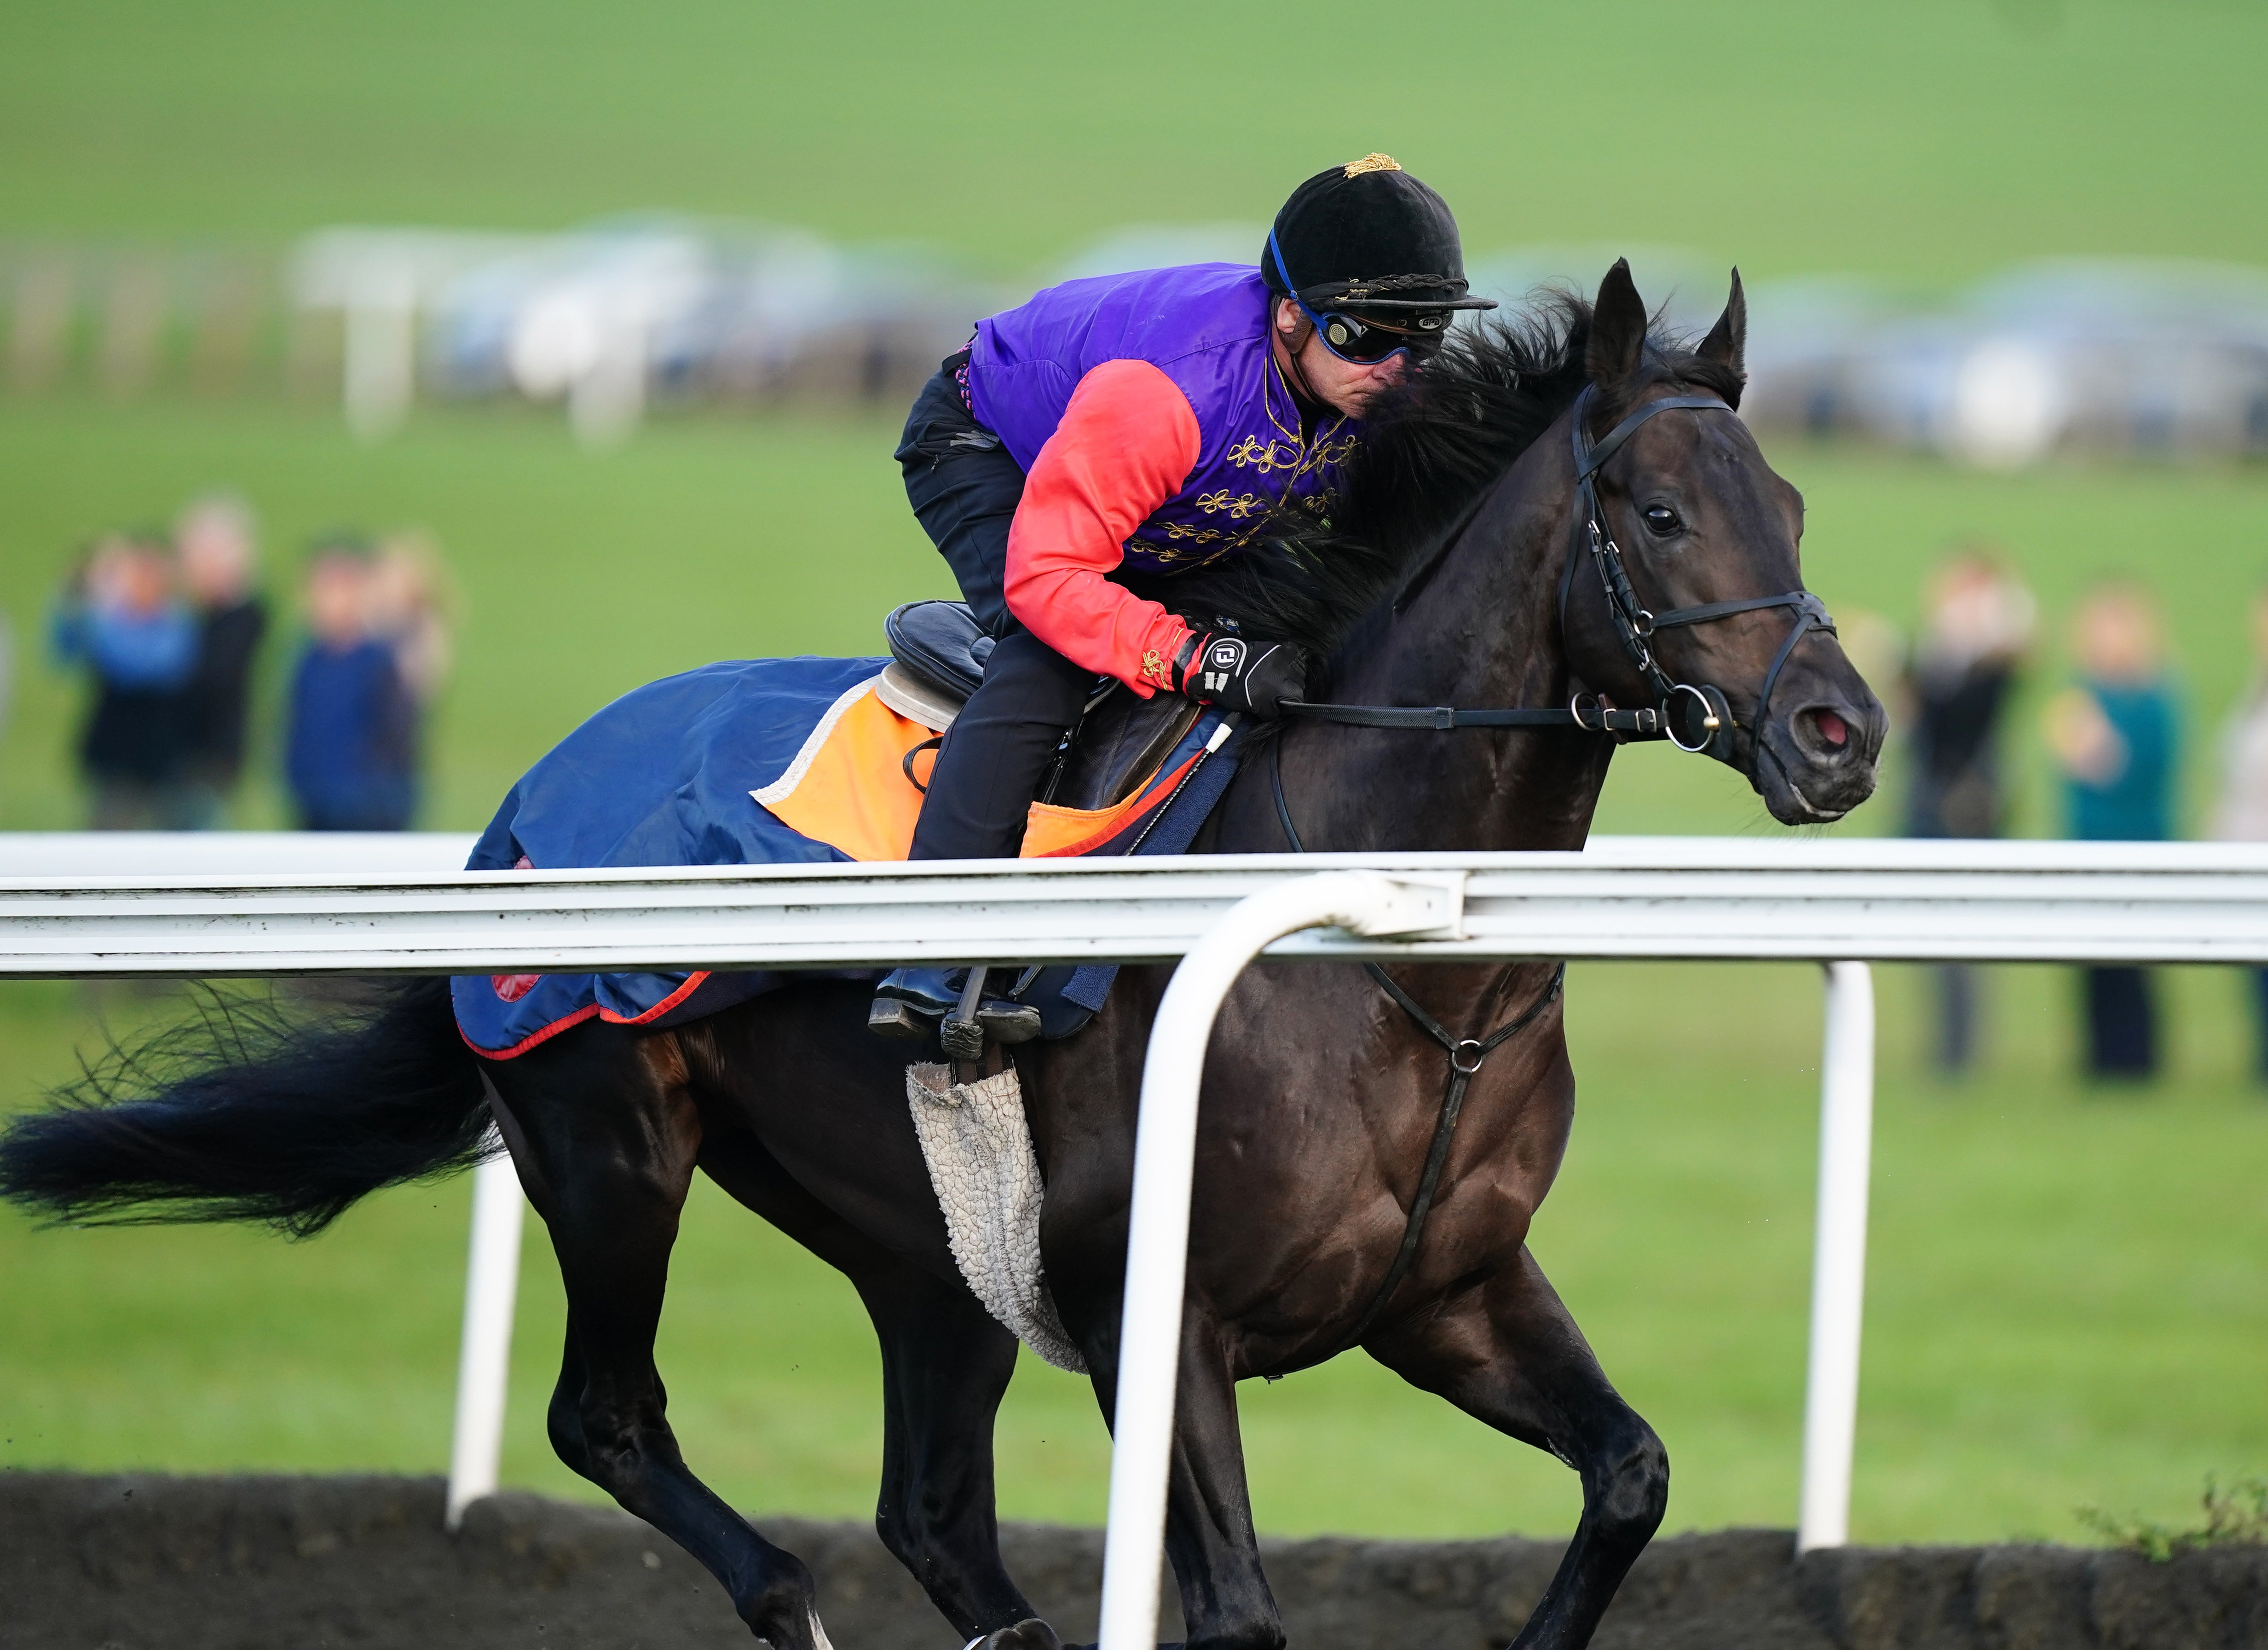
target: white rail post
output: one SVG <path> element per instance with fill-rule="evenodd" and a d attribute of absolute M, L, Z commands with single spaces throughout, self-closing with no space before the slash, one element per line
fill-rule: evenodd
<path fill-rule="evenodd" d="M 525 1204 L 511 1157 L 500 1154 L 482 1162 L 475 1172 L 472 1220 L 452 1454 L 444 1523 L 453 1533 L 460 1526 L 467 1507 L 496 1492 L 498 1485 L 507 1381 Z"/>
<path fill-rule="evenodd" d="M 1367 936 L 1454 932 L 1461 910 L 1461 886 L 1414 884 L 1362 871 L 1326 873 L 1243 899 L 1208 930 L 1177 968 L 1158 1011 L 1146 1054 L 1139 1104 L 1109 1492 L 1099 1650 L 1154 1650 L 1186 1271 L 1200 1080 L 1210 1033 L 1226 995 L 1246 965 L 1276 939 L 1307 928 L 1335 924 Z"/>
<path fill-rule="evenodd" d="M 1873 1115 L 1875 1008 L 1870 967 L 1860 961 L 1827 963 L 1822 1078 L 1822 1113 L 1814 1274 L 1797 1551 L 1843 1545 L 1847 1541 L 1859 1374 Z"/>

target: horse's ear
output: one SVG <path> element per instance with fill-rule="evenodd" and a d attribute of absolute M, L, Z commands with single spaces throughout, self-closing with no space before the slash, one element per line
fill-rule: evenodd
<path fill-rule="evenodd" d="M 1594 305 L 1586 356 L 1586 370 L 1590 380 L 1603 387 L 1617 385 L 1636 372 L 1641 362 L 1649 321 L 1625 259 L 1618 259 L 1602 282 Z"/>
<path fill-rule="evenodd" d="M 1697 350 L 1699 357 L 1726 367 L 1737 375 L 1744 375 L 1744 357 L 1747 319 L 1744 294 L 1737 267 L 1732 271 L 1730 292 L 1727 307 Z"/>

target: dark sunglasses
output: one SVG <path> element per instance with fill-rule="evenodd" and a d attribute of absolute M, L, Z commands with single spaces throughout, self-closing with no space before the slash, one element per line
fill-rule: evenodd
<path fill-rule="evenodd" d="M 1414 360 L 1423 360 L 1438 351 L 1443 343 L 1448 317 L 1425 313 L 1416 318 L 1411 327 L 1389 326 L 1343 312 L 1314 312 L 1301 305 L 1327 350 L 1341 359 L 1355 365 L 1374 365 L 1407 351 Z"/>
<path fill-rule="evenodd" d="M 1406 326 L 1392 325 L 1344 312 L 1317 312 L 1294 295 L 1293 300 L 1314 328 L 1318 336 L 1330 353 L 1351 365 L 1374 365 L 1406 351 L 1416 363 L 1439 351 L 1452 318 L 1446 311 L 1414 313 Z M 1267 247 L 1288 291 L 1290 277 L 1271 232 Z"/>

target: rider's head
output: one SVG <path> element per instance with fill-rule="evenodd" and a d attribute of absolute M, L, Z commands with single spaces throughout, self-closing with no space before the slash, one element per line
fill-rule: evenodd
<path fill-rule="evenodd" d="M 1456 223 L 1441 197 L 1386 156 L 1374 153 L 1316 174 L 1297 188 L 1278 215 L 1262 253 L 1262 270 L 1271 292 L 1275 349 L 1309 396 L 1344 412 L 1359 414 L 1377 393 L 1439 347 L 1455 310 L 1494 308 L 1492 301 L 1469 298 Z"/>

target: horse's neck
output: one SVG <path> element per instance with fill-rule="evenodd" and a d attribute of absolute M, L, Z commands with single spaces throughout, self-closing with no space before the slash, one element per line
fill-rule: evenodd
<path fill-rule="evenodd" d="M 1286 799 L 1309 851 L 1573 850 L 1584 843 L 1612 748 L 1604 741 L 1562 730 L 1371 731 L 1301 722 L 1285 729 L 1282 758 Z M 1369 646 L 1344 660 L 1329 689 L 1334 700 L 1376 704 L 1544 708 L 1565 703 L 1567 676 L 1555 606 L 1572 498 L 1572 465 L 1564 454 L 1564 426 L 1556 424 L 1515 462 L 1410 606 L 1372 633 Z M 1227 851 L 1281 848 L 1263 761 L 1239 783 L 1241 807 L 1218 845 Z"/>

